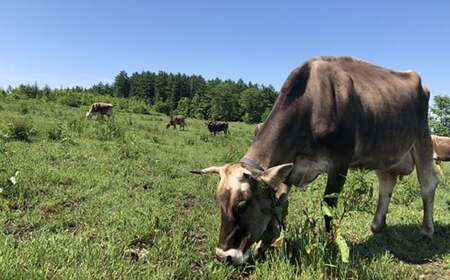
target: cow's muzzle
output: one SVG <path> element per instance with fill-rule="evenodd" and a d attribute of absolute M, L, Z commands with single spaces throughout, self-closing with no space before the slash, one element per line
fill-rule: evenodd
<path fill-rule="evenodd" d="M 237 265 L 241 265 L 247 262 L 250 256 L 250 250 L 246 250 L 245 252 L 239 249 L 230 249 L 225 251 L 219 248 L 216 248 L 216 255 L 219 260 L 228 264 Z"/>

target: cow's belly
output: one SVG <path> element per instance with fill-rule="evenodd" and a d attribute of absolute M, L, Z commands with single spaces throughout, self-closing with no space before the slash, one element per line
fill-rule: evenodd
<path fill-rule="evenodd" d="M 408 152 L 403 155 L 399 157 L 392 158 L 386 159 L 380 160 L 382 159 L 367 159 L 364 161 L 351 162 L 350 168 L 359 168 L 373 170 L 383 170 L 388 171 L 393 174 L 400 175 L 407 175 L 411 173 L 414 168 L 414 163 L 413 158 L 411 152 Z"/>
<path fill-rule="evenodd" d="M 393 155 L 389 157 L 354 157 L 349 167 L 352 169 L 357 169 L 382 170 L 389 171 L 390 173 L 403 176 L 411 173 L 414 168 L 414 164 L 411 152 L 407 151 L 406 153 Z M 329 166 L 333 164 L 330 159 L 323 157 L 307 158 L 304 156 L 298 156 L 295 161 L 294 167 L 289 177 L 288 183 L 294 185 L 301 187 L 304 187 L 316 179 L 317 176 L 328 171 Z"/>

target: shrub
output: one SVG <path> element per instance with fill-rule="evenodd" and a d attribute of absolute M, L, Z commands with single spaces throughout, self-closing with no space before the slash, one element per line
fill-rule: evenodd
<path fill-rule="evenodd" d="M 170 113 L 170 106 L 164 102 L 160 101 L 157 101 L 154 105 L 154 110 L 160 113 L 163 113 L 169 115 Z"/>
<path fill-rule="evenodd" d="M 81 105 L 81 101 L 78 96 L 77 96 L 74 94 L 65 94 L 64 96 L 60 98 L 60 103 L 67 106 L 74 107 L 78 107 Z"/>
<path fill-rule="evenodd" d="M 7 130 L 5 136 L 6 139 L 9 140 L 30 141 L 31 135 L 32 137 L 35 133 L 32 122 L 26 119 L 22 118 L 13 118 L 7 125 Z"/>
<path fill-rule="evenodd" d="M 63 138 L 63 129 L 61 125 L 59 124 L 51 128 L 50 129 L 47 133 L 48 139 L 51 140 L 55 141 L 60 140 Z"/>
<path fill-rule="evenodd" d="M 134 113 L 143 114 L 149 114 L 149 110 L 147 106 L 143 104 L 139 104 L 137 105 L 132 108 L 132 112 Z"/>
<path fill-rule="evenodd" d="M 115 138 L 121 140 L 123 140 L 125 136 L 125 129 L 118 123 L 113 119 L 109 119 L 107 120 L 99 120 L 98 123 L 96 134 L 98 140 L 110 140 Z"/>
<path fill-rule="evenodd" d="M 27 104 L 28 103 L 23 102 L 19 104 L 19 106 L 18 110 L 21 114 L 25 115 L 29 113 L 29 108 Z"/>

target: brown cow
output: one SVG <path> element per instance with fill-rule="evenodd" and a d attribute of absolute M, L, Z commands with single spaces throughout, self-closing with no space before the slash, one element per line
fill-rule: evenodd
<path fill-rule="evenodd" d="M 236 264 L 247 262 L 251 245 L 257 242 L 256 255 L 261 255 L 278 236 L 283 217 L 280 213 L 286 210 L 289 185 L 303 186 L 311 182 L 321 173 L 328 173 L 324 201 L 330 206 L 336 206 L 337 197 L 329 194 L 341 192 L 349 168 L 359 168 L 375 170 L 379 181 L 379 201 L 371 227 L 374 234 L 384 228 L 390 198 L 398 176 L 411 173 L 415 162 L 424 206 L 423 227 L 422 233 L 431 238 L 434 232 L 433 215 L 434 194 L 438 180 L 433 167 L 431 134 L 428 125 L 428 110 L 429 92 L 422 85 L 420 77 L 414 72 L 397 72 L 349 57 L 318 57 L 307 62 L 293 70 L 283 85 L 271 112 L 240 163 L 209 167 L 193 173 L 217 173 L 221 177 L 216 193 L 216 201 L 221 213 L 219 245 L 215 252 L 219 259 Z M 330 230 L 331 218 L 325 216 L 325 227 Z"/>
<path fill-rule="evenodd" d="M 443 175 L 441 164 L 442 161 L 450 161 L 450 137 L 446 137 L 442 136 L 432 135 L 433 149 L 433 159 L 434 159 L 440 174 Z"/>
<path fill-rule="evenodd" d="M 207 127 L 211 134 L 215 136 L 217 132 L 223 131 L 226 136 L 229 132 L 229 127 L 228 122 L 222 121 L 206 121 L 205 124 Z"/>
<path fill-rule="evenodd" d="M 98 102 L 92 104 L 89 111 L 86 114 L 86 118 L 90 118 L 94 116 L 106 116 L 111 117 L 113 113 L 112 109 L 113 107 L 113 105 L 108 103 Z"/>
<path fill-rule="evenodd" d="M 433 147 L 433 159 L 437 162 L 435 163 L 439 163 L 442 161 L 450 161 L 450 137 L 446 137 L 442 136 L 432 135 Z"/>
<path fill-rule="evenodd" d="M 174 115 L 176 116 L 171 116 L 170 119 L 166 125 L 166 128 L 168 128 L 171 126 L 175 127 L 174 128 L 175 130 L 177 124 L 178 125 L 184 130 L 185 126 L 187 126 L 185 120 L 186 119 L 185 116 L 181 115 Z"/>

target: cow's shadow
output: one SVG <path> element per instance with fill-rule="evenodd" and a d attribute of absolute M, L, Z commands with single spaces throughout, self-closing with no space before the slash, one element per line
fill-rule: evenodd
<path fill-rule="evenodd" d="M 445 225 L 435 224 L 435 233 L 432 240 L 420 234 L 420 228 L 418 224 L 410 224 L 406 225 L 392 225 L 387 227 L 380 233 L 370 236 L 366 241 L 351 243 L 352 253 L 355 255 L 370 259 L 378 258 L 388 252 L 401 261 L 413 264 L 422 264 L 432 262 L 446 254 L 450 254 L 450 225 Z"/>

